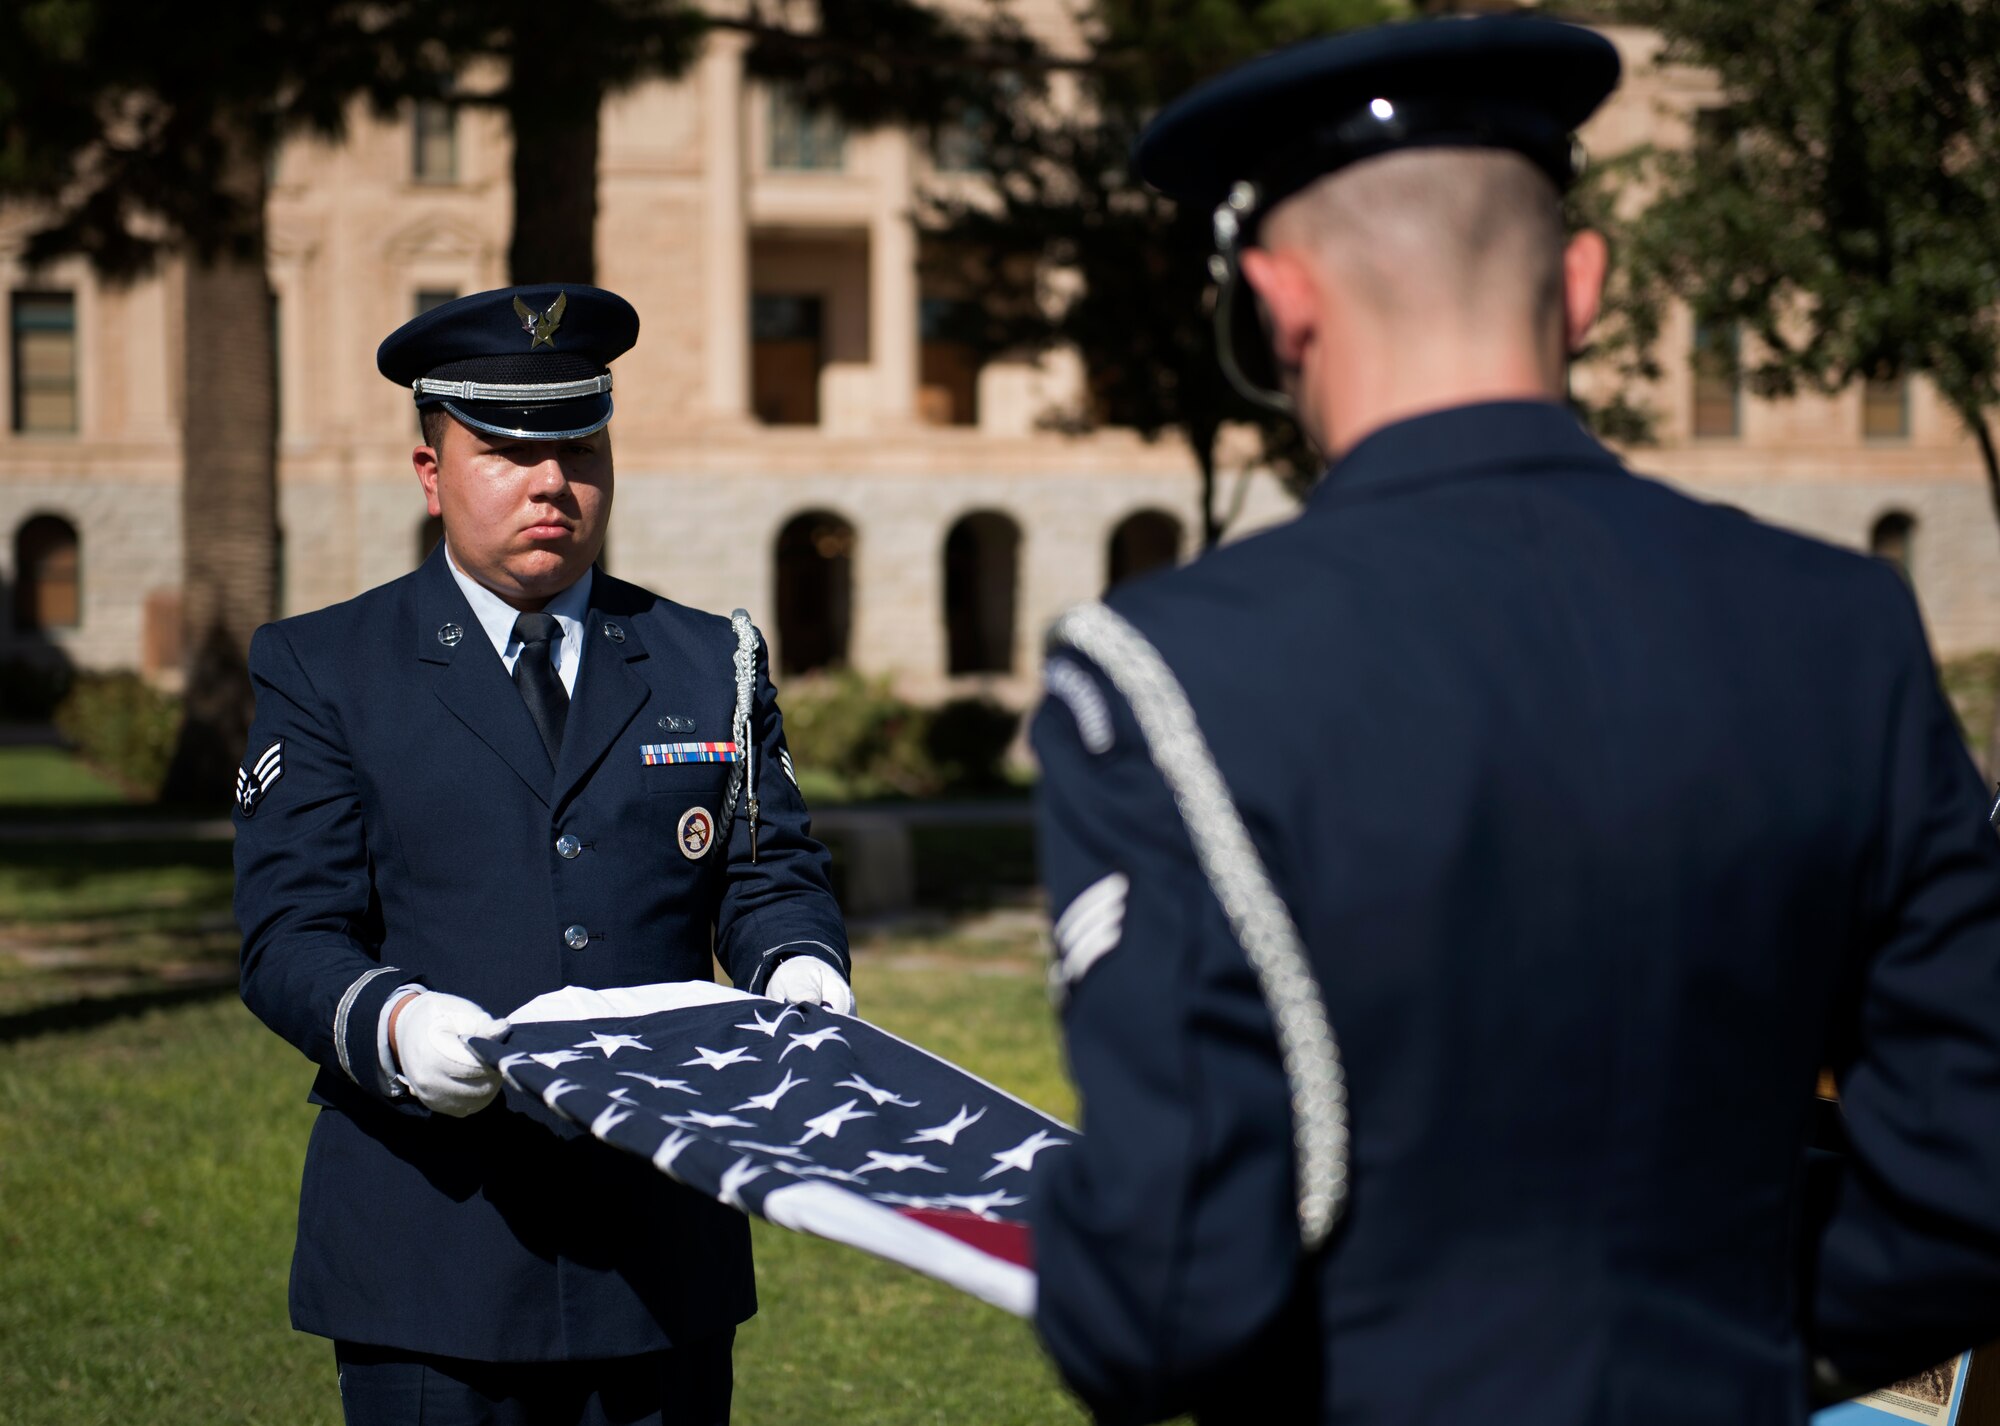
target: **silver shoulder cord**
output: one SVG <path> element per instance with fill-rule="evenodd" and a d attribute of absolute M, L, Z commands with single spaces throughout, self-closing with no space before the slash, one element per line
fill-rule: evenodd
<path fill-rule="evenodd" d="M 733 767 L 722 812 L 718 840 L 726 845 L 739 797 L 746 797 L 752 861 L 756 861 L 759 811 L 754 763 L 755 747 L 752 735 L 752 712 L 754 700 L 756 655 L 759 635 L 747 612 L 739 607 L 730 616 L 736 637 L 736 647 L 733 657 L 736 697 L 732 722 L 732 735 L 739 755 Z"/>
<path fill-rule="evenodd" d="M 1327 1012 L 1297 930 L 1258 853 L 1204 737 L 1185 692 L 1159 652 L 1127 620 L 1095 601 L 1068 610 L 1050 630 L 1049 645 L 1074 649 L 1099 667 L 1131 706 L 1151 758 L 1165 780 L 1188 831 L 1201 868 L 1253 970 L 1273 1017 L 1279 1050 L 1290 1093 L 1298 1170 L 1297 1207 L 1303 1246 L 1314 1252 L 1328 1240 L 1346 1198 L 1348 1132 L 1343 1071 Z"/>

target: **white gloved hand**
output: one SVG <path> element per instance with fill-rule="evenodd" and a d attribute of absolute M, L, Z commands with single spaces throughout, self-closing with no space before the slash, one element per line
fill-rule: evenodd
<path fill-rule="evenodd" d="M 793 1003 L 819 1004 L 839 1014 L 852 1015 L 855 1009 L 855 998 L 849 984 L 831 964 L 812 955 L 796 955 L 783 960 L 769 978 L 764 993 L 771 998 Z"/>
<path fill-rule="evenodd" d="M 415 995 L 402 1005 L 393 1032 L 394 1050 L 402 1076 L 420 1103 L 433 1112 L 464 1118 L 487 1106 L 499 1091 L 499 1073 L 479 1060 L 465 1045 L 469 1038 L 496 1038 L 508 1032 L 508 1022 L 493 1018 L 474 1002 L 454 995 L 427 991 Z"/>

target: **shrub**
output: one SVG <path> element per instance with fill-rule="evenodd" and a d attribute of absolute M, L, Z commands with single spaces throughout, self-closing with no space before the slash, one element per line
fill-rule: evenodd
<path fill-rule="evenodd" d="M 12 659 L 0 664 L 0 719 L 40 723 L 49 719 L 72 685 L 75 675 L 66 661 L 43 659 Z"/>
<path fill-rule="evenodd" d="M 1021 717 L 990 698 L 960 698 L 945 703 L 931 714 L 925 737 L 925 746 L 931 765 L 944 786 L 952 789 L 985 790 L 1006 785 L 1003 763 Z"/>
<path fill-rule="evenodd" d="M 181 721 L 181 700 L 154 689 L 134 672 L 94 673 L 80 673 L 54 713 L 57 728 L 87 762 L 147 797 L 156 796 L 166 772 Z"/>
<path fill-rule="evenodd" d="M 933 710 L 915 706 L 894 694 L 887 679 L 868 679 L 850 670 L 793 682 L 783 696 L 787 740 L 800 776 L 816 784 L 815 795 L 857 800 L 889 796 L 926 797 L 957 789 L 987 789 L 1005 782 L 1001 766 L 1019 717 L 988 699 L 959 699 Z"/>

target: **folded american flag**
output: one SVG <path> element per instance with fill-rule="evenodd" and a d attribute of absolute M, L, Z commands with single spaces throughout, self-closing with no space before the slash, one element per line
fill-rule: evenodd
<path fill-rule="evenodd" d="M 794 1006 L 700 981 L 596 991 L 572 988 L 536 998 L 508 1017 L 513 1028 L 504 1041 L 474 1040 L 472 1050 L 504 1074 L 510 1105 L 547 1119 L 573 1123 L 618 1149 L 647 1158 L 670 1177 L 725 1204 L 793 1230 L 843 1242 L 937 1278 L 1017 1315 L 1032 1313 L 1035 1285 L 1025 1216 L 1038 1159 L 1075 1141 L 1077 1132 L 990 1084 L 866 1022 L 812 1006 Z"/>

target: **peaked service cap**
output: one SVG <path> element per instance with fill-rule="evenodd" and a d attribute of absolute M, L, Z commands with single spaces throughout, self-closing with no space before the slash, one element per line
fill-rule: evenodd
<path fill-rule="evenodd" d="M 386 337 L 377 350 L 377 367 L 385 377 L 412 390 L 418 408 L 440 405 L 462 423 L 487 434 L 535 439 L 572 439 L 600 431 L 612 417 L 610 362 L 636 344 L 640 320 L 628 301 L 610 292 L 582 284 L 541 284 L 503 288 L 458 298 L 416 316 Z"/>
<path fill-rule="evenodd" d="M 1534 16 L 1486 15 L 1393 23 L 1294 44 L 1251 61 L 1179 97 L 1150 122 L 1134 150 L 1134 169 L 1144 180 L 1176 199 L 1208 206 L 1217 203 L 1241 180 L 1257 184 L 1260 211 L 1326 173 L 1379 154 L 1412 147 L 1485 147 L 1519 151 L 1565 188 L 1572 177 L 1573 133 L 1618 85 L 1621 60 L 1610 41 L 1579 25 Z"/>

